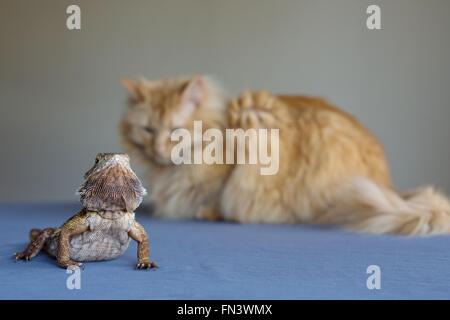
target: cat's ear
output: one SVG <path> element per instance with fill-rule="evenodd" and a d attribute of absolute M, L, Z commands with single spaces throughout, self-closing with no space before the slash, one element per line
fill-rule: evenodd
<path fill-rule="evenodd" d="M 123 86 L 128 92 L 131 98 L 138 101 L 143 101 L 145 98 L 145 93 L 140 82 L 136 81 L 126 78 L 121 78 L 121 83 Z"/>
<path fill-rule="evenodd" d="M 203 103 L 206 98 L 207 94 L 207 89 L 205 80 L 203 76 L 199 75 L 195 76 L 183 87 L 181 95 L 181 102 L 184 107 L 189 108 L 193 108 L 197 107 Z"/>

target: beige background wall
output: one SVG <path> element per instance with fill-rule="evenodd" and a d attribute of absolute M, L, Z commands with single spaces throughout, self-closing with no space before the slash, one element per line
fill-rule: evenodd
<path fill-rule="evenodd" d="M 450 19 L 450 0 L 398 0 L 380 1 L 344 0 L 312 1 L 290 0 L 194 0 L 126 1 L 98 0 L 80 1 L 42 0 L 38 1 L 0 0 L 0 7 L 0 182 L 0 201 L 58 201 L 77 200 L 74 192 L 97 151 L 120 150 L 115 126 L 124 107 L 125 93 L 119 85 L 119 77 L 141 75 L 151 78 L 180 74 L 205 73 L 217 75 L 233 94 L 245 88 L 266 88 L 277 92 L 318 94 L 326 97 L 354 114 L 376 133 L 385 144 L 397 186 L 405 188 L 431 182 L 450 192 L 450 124 Z M 68 31 L 65 26 L 66 9 L 69 4 L 80 4 L 82 12 L 82 31 Z M 365 28 L 366 9 L 369 4 L 380 4 L 382 11 L 382 31 L 370 31 Z"/>

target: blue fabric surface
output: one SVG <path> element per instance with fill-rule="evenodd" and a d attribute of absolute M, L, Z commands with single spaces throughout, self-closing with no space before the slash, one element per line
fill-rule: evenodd
<path fill-rule="evenodd" d="M 57 267 L 54 259 L 42 254 L 30 262 L 14 262 L 12 256 L 14 252 L 23 250 L 27 242 L 29 230 L 34 227 L 58 226 L 79 209 L 78 205 L 0 205 L 0 299 L 313 299 L 318 298 L 329 299 L 450 298 L 450 237 L 414 238 L 360 235 L 336 229 L 297 225 L 245 225 L 188 221 L 174 221 L 156 220 L 138 212 L 137 218 L 149 232 L 153 259 L 159 264 L 160 268 L 154 271 L 133 270 L 136 260 L 136 246 L 134 242 L 123 256 L 113 261 L 87 263 L 81 274 L 81 290 L 68 290 L 66 286 L 67 271 Z M 368 290 L 366 286 L 366 268 L 370 265 L 378 265 L 381 269 L 381 290 Z"/>

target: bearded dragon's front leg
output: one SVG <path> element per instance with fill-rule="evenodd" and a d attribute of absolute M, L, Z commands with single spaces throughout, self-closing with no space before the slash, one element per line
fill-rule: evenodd
<path fill-rule="evenodd" d="M 15 253 L 15 260 L 24 260 L 29 261 L 34 257 L 41 251 L 45 244 L 48 238 L 55 232 L 55 228 L 47 228 L 43 230 L 34 229 L 31 231 L 35 233 L 33 236 L 30 232 L 31 241 L 25 250 L 26 251 Z"/>
<path fill-rule="evenodd" d="M 76 215 L 69 220 L 61 227 L 58 242 L 58 249 L 56 258 L 59 265 L 64 268 L 80 267 L 83 263 L 72 261 L 70 258 L 70 239 L 74 236 L 80 234 L 89 230 L 89 227 L 86 223 L 86 214 L 81 213 Z"/>
<path fill-rule="evenodd" d="M 128 233 L 130 237 L 138 243 L 137 255 L 138 259 L 138 263 L 136 266 L 137 269 L 146 269 L 157 268 L 156 262 L 151 262 L 149 256 L 149 246 L 148 237 L 146 232 L 143 226 L 138 223 L 139 222 L 134 221 L 133 225 Z"/>

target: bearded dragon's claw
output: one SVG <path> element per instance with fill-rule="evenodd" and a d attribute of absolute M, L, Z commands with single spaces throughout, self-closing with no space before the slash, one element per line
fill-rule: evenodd
<path fill-rule="evenodd" d="M 154 268 L 158 268 L 157 264 L 153 262 L 147 261 L 142 261 L 137 264 L 135 268 L 141 270 L 146 269 L 144 270 L 148 270 Z"/>
<path fill-rule="evenodd" d="M 13 257 L 14 257 L 15 261 L 22 260 L 29 261 L 31 260 L 31 256 L 30 256 L 23 252 L 16 252 Z"/>

